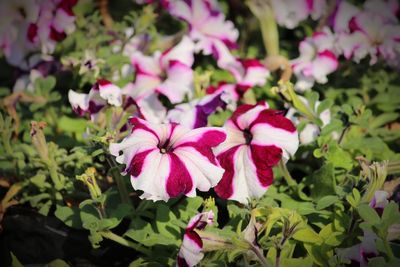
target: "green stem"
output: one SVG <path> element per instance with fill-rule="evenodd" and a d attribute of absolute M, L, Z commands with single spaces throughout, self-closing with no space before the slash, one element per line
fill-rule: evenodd
<path fill-rule="evenodd" d="M 113 241 L 120 244 L 120 245 L 131 248 L 148 256 L 152 255 L 151 254 L 151 251 L 148 249 L 140 245 L 130 241 L 110 231 L 101 231 L 103 232 L 99 232 L 103 237 Z"/>
<path fill-rule="evenodd" d="M 50 178 L 51 178 L 53 183 L 56 190 L 59 190 L 63 188 L 63 184 L 60 179 L 57 171 L 57 167 L 56 163 L 50 161 L 48 162 L 47 163 L 48 169 L 50 174 Z"/>
<path fill-rule="evenodd" d="M 111 157 L 112 166 L 115 167 L 112 171 L 113 173 L 113 178 L 115 179 L 119 193 L 120 193 L 121 201 L 131 206 L 133 206 L 129 196 L 128 190 L 125 183 L 124 179 L 118 170 L 117 165 L 114 159 L 112 158 Z"/>
<path fill-rule="evenodd" d="M 259 260 L 262 266 L 267 267 L 271 267 L 271 266 L 259 249 L 253 245 L 254 244 L 248 243 L 250 244 L 250 248 L 255 254 Z"/>
<path fill-rule="evenodd" d="M 284 163 L 282 159 L 279 163 L 279 167 L 281 171 L 283 176 L 287 183 L 290 187 L 294 187 L 297 186 L 297 182 L 293 179 L 289 172 L 285 163 Z"/>
<path fill-rule="evenodd" d="M 268 57 L 269 56 L 274 56 L 279 55 L 279 37 L 277 25 L 273 14 L 270 14 L 273 12 L 269 12 L 269 14 L 267 13 L 261 17 L 259 17 L 261 30 L 263 38 L 264 45 L 266 49 Z"/>
<path fill-rule="evenodd" d="M 383 241 L 384 245 L 387 252 L 387 256 L 388 256 L 390 260 L 394 260 L 395 258 L 395 257 L 392 250 L 390 245 L 389 242 L 390 241 L 384 240 Z"/>
<path fill-rule="evenodd" d="M 257 17 L 259 21 L 263 39 L 263 42 L 268 56 L 275 56 L 279 55 L 279 37 L 278 28 L 275 19 L 274 13 L 270 1 L 250 0 L 246 2 L 253 14 Z"/>

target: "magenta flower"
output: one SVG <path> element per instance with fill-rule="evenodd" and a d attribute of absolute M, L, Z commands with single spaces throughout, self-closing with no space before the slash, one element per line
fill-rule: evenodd
<path fill-rule="evenodd" d="M 231 21 L 225 20 L 225 16 L 218 8 L 216 1 L 208 0 L 196 1 L 198 0 L 190 0 L 186 1 L 180 0 L 172 0 L 169 5 L 169 10 L 172 15 L 187 22 L 189 25 L 190 30 L 189 35 L 191 39 L 195 42 L 195 51 L 198 52 L 202 51 L 206 55 L 212 55 L 216 43 L 221 43 L 231 48 L 236 46 L 236 41 L 238 37 L 238 32 Z"/>
<path fill-rule="evenodd" d="M 72 7 L 76 4 L 77 0 L 49 0 L 39 1 L 35 0 L 27 1 L 15 0 L 17 1 L 2 1 L 0 4 L 0 48 L 4 53 L 9 64 L 25 69 L 30 69 L 41 60 L 40 53 L 47 54 L 53 53 L 56 44 L 63 39 L 75 29 L 75 17 L 72 11 Z"/>
<path fill-rule="evenodd" d="M 217 59 L 219 67 L 223 68 L 227 64 L 226 61 L 233 62 L 235 58 L 230 54 L 230 49 L 237 47 L 236 41 L 238 40 L 239 33 L 232 22 L 225 19 L 225 15 L 221 11 L 217 5 L 217 1 L 211 0 L 204 0 L 200 1 L 194 0 L 190 0 L 186 1 L 182 0 L 171 0 L 168 6 L 169 13 L 174 16 L 188 23 L 189 27 L 189 36 L 195 44 L 195 52 L 197 53 L 201 52 L 205 55 L 212 55 Z"/>
<path fill-rule="evenodd" d="M 293 70 L 297 77 L 297 81 L 295 88 L 300 91 L 309 90 L 313 85 L 316 82 L 323 84 L 328 81 L 327 76 L 338 68 L 338 60 L 334 50 L 335 38 L 329 30 L 326 29 L 321 32 L 315 32 L 312 37 L 308 37 L 300 43 L 299 49 L 300 51 L 300 56 L 291 62 Z"/>
<path fill-rule="evenodd" d="M 185 36 L 180 43 L 162 53 L 158 51 L 151 56 L 147 56 L 138 51 L 131 56 L 131 60 L 133 67 L 136 72 L 136 77 L 134 83 L 127 84 L 123 89 L 123 94 L 127 96 L 129 102 L 133 103 L 138 107 L 143 118 L 149 121 L 160 123 L 164 121 L 167 111 L 158 98 L 159 94 L 165 95 L 172 103 L 178 103 L 183 101 L 186 96 L 191 97 L 193 94 L 193 71 L 191 67 L 194 61 L 193 50 L 193 42 Z"/>
<path fill-rule="evenodd" d="M 291 121 L 284 117 L 281 112 L 269 109 L 266 104 L 259 104 L 257 105 L 243 105 L 238 108 L 224 126 L 227 133 L 227 140 L 215 149 L 218 161 L 225 170 L 223 177 L 215 188 L 216 193 L 223 198 L 236 200 L 245 204 L 250 197 L 261 197 L 272 182 L 273 178 L 272 167 L 276 165 L 283 156 L 286 159 L 295 153 L 298 147 L 299 143 L 297 132 Z"/>
<path fill-rule="evenodd" d="M 108 104 L 115 106 L 122 106 L 122 90 L 118 87 L 107 80 L 98 80 L 91 89 L 88 94 L 78 93 L 72 90 L 69 90 L 68 95 L 69 101 L 73 109 L 78 115 L 83 116 L 86 114 L 88 114 L 92 116 L 97 114 L 100 110 Z"/>
<path fill-rule="evenodd" d="M 130 174 L 131 178 L 131 182 L 134 189 L 144 191 L 143 198 L 155 200 L 164 200 L 181 195 L 192 197 L 196 195 L 196 189 L 203 191 L 207 191 L 216 185 L 220 180 L 224 171 L 219 165 L 214 156 L 212 148 L 223 142 L 227 138 L 223 128 L 207 127 L 199 128 L 192 130 L 177 124 L 155 124 L 133 117 L 130 121 L 133 126 L 132 133 L 120 143 L 110 144 L 110 153 L 115 156 L 118 163 L 125 164 L 124 174 Z"/>
<path fill-rule="evenodd" d="M 188 224 L 186 229 L 181 247 L 178 254 L 177 261 L 177 267 L 189 267 L 194 266 L 200 262 L 204 256 L 202 252 L 203 242 L 196 230 L 202 230 L 208 225 L 213 224 L 214 216 L 213 211 L 209 211 L 198 214 L 191 219 Z"/>
<path fill-rule="evenodd" d="M 370 65 L 375 64 L 378 60 L 378 58 L 382 58 L 390 65 L 396 66 L 398 63 L 400 47 L 400 28 L 396 14 L 399 9 L 399 4 L 394 1 L 385 1 L 368 0 L 364 4 L 362 9 L 352 5 L 344 1 L 339 4 L 336 11 L 333 22 L 334 31 L 338 34 L 338 47 L 341 53 L 348 59 L 352 58 L 356 63 L 370 55 Z"/>
<path fill-rule="evenodd" d="M 300 22 L 306 19 L 310 14 L 313 20 L 319 19 L 323 14 L 325 10 L 326 6 L 326 0 L 272 0 L 272 5 L 275 15 L 277 21 L 279 25 L 289 29 L 293 29 L 298 26 Z"/>

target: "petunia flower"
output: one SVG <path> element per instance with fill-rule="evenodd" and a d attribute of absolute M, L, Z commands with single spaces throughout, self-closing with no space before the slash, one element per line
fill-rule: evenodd
<path fill-rule="evenodd" d="M 352 57 L 357 62 L 369 55 L 370 57 L 370 65 L 375 64 L 380 56 L 387 61 L 395 60 L 400 48 L 400 25 L 387 23 L 384 17 L 376 13 L 365 11 L 355 16 L 350 20 L 349 25 L 351 32 L 352 33 L 340 35 L 339 44 L 346 58 Z"/>
<path fill-rule="evenodd" d="M 384 208 L 389 204 L 389 200 L 388 202 L 389 197 L 390 197 L 388 192 L 381 190 L 376 190 L 373 198 L 369 204 L 370 206 L 371 207 L 375 209 L 379 215 L 382 215 L 383 213 Z"/>
<path fill-rule="evenodd" d="M 323 84 L 328 81 L 327 76 L 338 68 L 338 60 L 336 55 L 334 46 L 335 44 L 335 38 L 329 30 L 325 29 L 324 31 L 314 33 L 312 37 L 308 37 L 300 43 L 299 49 L 300 51 L 300 56 L 291 62 L 293 70 L 298 79 L 295 88 L 296 90 L 303 91 L 310 89 L 316 81 L 317 82 Z"/>
<path fill-rule="evenodd" d="M 134 189 L 143 191 L 145 193 L 140 197 L 155 200 L 165 200 L 182 195 L 192 197 L 196 195 L 196 189 L 203 191 L 207 191 L 216 185 L 220 180 L 224 171 L 219 165 L 214 156 L 212 148 L 223 142 L 227 138 L 223 128 L 207 127 L 199 128 L 192 130 L 180 125 L 174 123 L 166 124 L 154 124 L 138 118 L 133 118 L 129 121 L 133 126 L 132 133 L 120 143 L 110 144 L 110 153 L 115 156 L 118 163 L 125 164 L 125 168 L 122 174 L 130 174 L 132 185 Z"/>
<path fill-rule="evenodd" d="M 338 249 L 338 255 L 343 259 L 351 261 L 351 264 L 354 264 L 354 266 L 367 267 L 370 259 L 378 256 L 379 254 L 377 249 L 376 242 L 378 238 L 374 232 L 370 231 L 364 231 L 364 235 L 361 243 L 345 249 Z"/>
<path fill-rule="evenodd" d="M 295 153 L 298 147 L 299 143 L 297 132 L 291 121 L 284 117 L 281 112 L 269 109 L 267 104 L 260 104 L 256 105 L 243 105 L 237 108 L 230 119 L 225 123 L 224 127 L 227 133 L 227 140 L 215 149 L 218 161 L 225 170 L 223 177 L 215 188 L 216 193 L 223 198 L 236 200 L 243 203 L 247 203 L 248 199 L 252 197 L 261 197 L 272 183 L 273 177 L 272 167 L 278 164 L 282 157 L 286 159 Z"/>
<path fill-rule="evenodd" d="M 78 93 L 72 90 L 69 90 L 68 95 L 69 101 L 73 109 L 78 115 L 83 116 L 88 113 L 91 117 L 96 114 L 104 107 L 108 104 L 115 106 L 122 106 L 122 90 L 118 87 L 110 82 L 106 80 L 98 80 L 91 89 L 88 94 Z"/>
<path fill-rule="evenodd" d="M 164 95 L 173 103 L 178 103 L 183 101 L 186 95 L 190 97 L 193 93 L 193 71 L 191 67 L 194 61 L 193 50 L 193 44 L 189 38 L 184 37 L 181 42 L 174 47 L 162 53 L 158 51 L 151 56 L 147 56 L 138 51 L 132 55 L 131 60 L 133 66 L 136 73 L 136 77 L 134 83 L 128 84 L 123 90 L 124 94 L 130 97 L 139 104 L 145 98 L 155 93 Z"/>
<path fill-rule="evenodd" d="M 215 112 L 220 106 L 222 108 L 226 106 L 226 104 L 222 99 L 223 92 L 219 93 L 215 93 L 210 95 L 207 95 L 200 99 L 195 99 L 187 103 L 180 104 L 169 110 L 166 116 L 166 120 L 170 122 L 174 122 L 182 125 L 192 129 L 207 126 L 208 116 Z"/>
<path fill-rule="evenodd" d="M 226 69 L 230 72 L 235 79 L 235 83 L 230 84 L 223 82 L 220 83 L 216 86 L 209 86 L 206 91 L 209 94 L 222 94 L 221 99 L 226 103 L 226 107 L 231 110 L 235 110 L 237 106 L 237 103 L 242 96 L 246 93 L 246 91 L 255 86 L 264 86 L 270 74 L 268 70 L 259 60 L 255 59 L 245 59 L 233 58 L 231 62 L 223 66 Z"/>
<path fill-rule="evenodd" d="M 214 218 L 213 211 L 209 210 L 211 211 L 201 213 L 194 216 L 189 222 L 186 229 L 181 247 L 178 253 L 177 262 L 176 266 L 181 267 L 190 267 L 194 266 L 200 262 L 204 256 L 202 251 L 203 247 L 203 242 L 196 230 L 202 230 L 208 225 L 213 224 Z"/>
<path fill-rule="evenodd" d="M 21 69 L 28 70 L 37 64 L 43 56 L 47 56 L 54 52 L 55 46 L 58 42 L 62 40 L 75 29 L 75 17 L 72 11 L 72 7 L 76 4 L 77 0 L 60 0 L 56 1 L 50 0 L 36 1 L 38 0 L 25 1 L 18 0 L 14 1 L 2 1 L 0 4 L 0 49 L 3 50 L 5 56 L 8 63 Z"/>
<path fill-rule="evenodd" d="M 285 27 L 289 29 L 293 29 L 298 26 L 300 22 L 306 19 L 310 14 L 313 20 L 319 19 L 324 13 L 326 6 L 326 0 L 273 0 L 271 1 L 277 23 L 281 26 Z"/>
<path fill-rule="evenodd" d="M 218 60 L 218 66 L 222 67 L 227 62 L 221 62 L 228 59 L 220 55 L 230 55 L 228 60 L 232 62 L 234 58 L 230 53 L 230 49 L 237 47 L 236 41 L 238 40 L 239 32 L 231 21 L 226 20 L 225 16 L 218 6 L 217 1 L 209 0 L 204 0 L 200 1 L 194 0 L 190 0 L 186 1 L 182 0 L 171 0 L 168 6 L 169 13 L 174 16 L 186 22 L 189 26 L 189 36 L 195 44 L 195 52 L 197 53 L 201 52 L 205 55 L 213 55 Z"/>

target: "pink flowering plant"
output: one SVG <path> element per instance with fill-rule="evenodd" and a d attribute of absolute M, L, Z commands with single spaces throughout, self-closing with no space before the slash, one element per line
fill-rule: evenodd
<path fill-rule="evenodd" d="M 0 246 L 0 266 L 277 266 L 400 266 L 400 109 L 399 87 L 400 81 L 400 4 L 394 0 L 337 1 L 317 0 L 131 0 L 127 1 L 91 0 L 17 0 L 0 2 Z"/>

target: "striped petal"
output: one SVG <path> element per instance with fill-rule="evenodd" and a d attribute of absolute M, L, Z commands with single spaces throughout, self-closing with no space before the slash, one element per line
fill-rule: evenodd
<path fill-rule="evenodd" d="M 236 200 L 246 204 L 251 197 L 261 197 L 272 183 L 273 177 L 272 167 L 278 164 L 282 157 L 287 158 L 289 154 L 293 155 L 297 149 L 298 145 L 298 137 L 296 129 L 289 119 L 284 117 L 281 112 L 268 109 L 268 104 L 259 104 L 257 105 L 243 105 L 239 107 L 228 121 L 224 125 L 227 135 L 227 140 L 216 148 L 217 159 L 225 171 L 221 180 L 215 188 L 216 193 L 223 198 Z"/>
<path fill-rule="evenodd" d="M 128 121 L 133 127 L 130 135 L 119 143 L 110 144 L 110 153 L 115 156 L 118 163 L 126 165 L 123 174 L 130 174 L 133 188 L 144 192 L 141 197 L 154 200 L 165 200 L 182 195 L 191 197 L 196 195 L 196 188 L 202 191 L 207 191 L 218 183 L 222 176 L 224 171 L 219 165 L 211 149 L 223 142 L 227 136 L 222 128 L 204 127 L 193 130 L 174 123 L 166 124 L 153 123 L 137 118 L 132 118 Z"/>
<path fill-rule="evenodd" d="M 177 261 L 177 266 L 179 267 L 194 266 L 199 263 L 204 256 L 202 252 L 203 242 L 201 238 L 195 230 L 197 229 L 200 230 L 204 229 L 207 225 L 211 225 L 214 219 L 214 215 L 212 211 L 209 211 L 198 214 L 192 218 L 189 222 L 185 232 L 181 247 L 178 254 Z"/>

